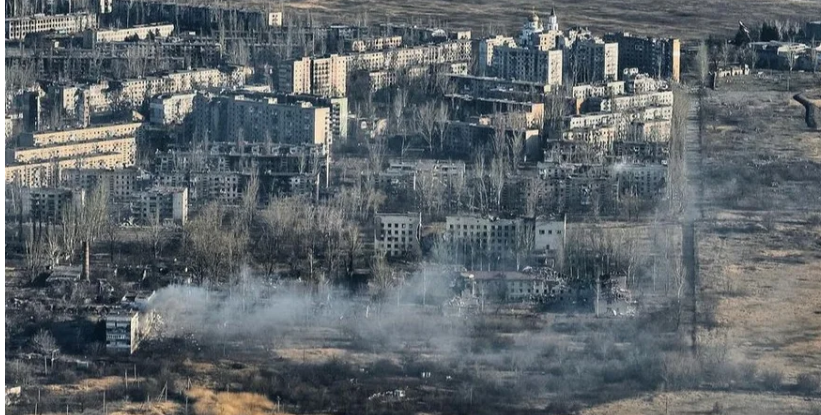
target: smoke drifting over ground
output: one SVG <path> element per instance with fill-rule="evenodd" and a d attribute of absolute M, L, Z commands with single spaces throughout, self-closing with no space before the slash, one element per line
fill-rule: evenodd
<path fill-rule="evenodd" d="M 466 334 L 467 319 L 456 315 L 444 315 L 440 306 L 450 293 L 448 277 L 444 274 L 415 275 L 399 287 L 389 290 L 381 302 L 373 301 L 367 297 L 356 297 L 331 287 L 312 291 L 306 284 L 272 284 L 244 274 L 238 283 L 230 288 L 212 288 L 182 285 L 169 286 L 158 291 L 147 307 L 160 318 L 154 330 L 154 336 L 162 338 L 191 338 L 204 345 L 236 342 L 264 344 L 277 346 L 310 338 L 321 343 L 345 343 L 345 347 L 370 351 L 422 350 L 444 354 L 455 352 Z"/>

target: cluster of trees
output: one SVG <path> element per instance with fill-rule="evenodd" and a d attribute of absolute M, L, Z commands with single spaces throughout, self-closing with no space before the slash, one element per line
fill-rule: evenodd
<path fill-rule="evenodd" d="M 21 245 L 24 254 L 25 270 L 30 278 L 35 278 L 46 269 L 64 261 L 73 262 L 79 258 L 82 243 L 93 244 L 110 232 L 111 227 L 119 226 L 110 219 L 107 189 L 100 185 L 87 195 L 81 203 L 69 203 L 57 218 L 31 218 L 30 226 L 24 223 L 21 188 L 10 185 L 8 191 L 17 220 L 17 242 Z"/>
<path fill-rule="evenodd" d="M 372 239 L 372 235 L 362 235 L 359 225 L 373 220 L 373 215 L 384 200 L 383 195 L 358 188 L 344 189 L 336 197 L 316 203 L 305 196 L 290 196 L 274 199 L 262 209 L 256 209 L 255 185 L 253 180 L 246 192 L 241 208 L 233 209 L 217 203 L 209 203 L 183 229 L 183 254 L 190 262 L 200 280 L 225 280 L 236 274 L 242 264 L 256 263 L 269 274 L 282 273 L 307 280 L 318 285 L 351 277 L 357 267 L 363 265 L 362 251 L 365 238 Z"/>

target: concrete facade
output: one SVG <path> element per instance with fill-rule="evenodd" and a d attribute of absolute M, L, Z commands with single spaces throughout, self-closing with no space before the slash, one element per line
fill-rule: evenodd
<path fill-rule="evenodd" d="M 81 32 L 90 28 L 92 29 L 97 27 L 97 14 L 78 13 L 76 14 L 54 15 L 45 15 L 39 14 L 31 16 L 12 18 L 8 18 L 5 23 L 6 39 L 11 40 L 24 40 L 27 34 L 34 33 L 54 31 L 59 34 L 71 34 Z"/>
<path fill-rule="evenodd" d="M 395 257 L 411 255 L 418 251 L 421 225 L 421 213 L 409 213 L 407 214 L 377 214 L 375 219 L 374 242 L 374 247 L 377 251 L 391 257 Z"/>

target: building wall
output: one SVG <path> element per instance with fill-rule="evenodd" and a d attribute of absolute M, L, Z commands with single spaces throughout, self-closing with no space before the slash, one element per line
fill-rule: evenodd
<path fill-rule="evenodd" d="M 98 154 L 120 154 L 129 166 L 134 164 L 136 160 L 136 137 L 127 137 L 125 138 L 104 139 L 92 141 L 80 142 L 73 144 L 60 144 L 44 147 L 22 148 L 13 150 L 13 161 L 20 164 L 53 161 L 62 159 L 81 158 L 84 156 Z"/>
<path fill-rule="evenodd" d="M 85 37 L 87 44 L 93 43 L 91 41 L 102 43 L 105 42 L 121 42 L 136 35 L 139 39 L 144 40 L 148 38 L 150 33 L 155 35 L 157 39 L 168 37 L 172 34 L 175 28 L 173 24 L 162 24 L 158 25 L 150 25 L 119 29 L 101 30 L 90 30 L 86 32 Z"/>
<path fill-rule="evenodd" d="M 81 189 L 47 188 L 24 188 L 21 193 L 22 209 L 23 217 L 34 221 L 54 223 L 61 222 L 63 213 L 67 210 L 72 208 L 77 209 L 81 208 L 85 201 L 85 191 Z"/>
<path fill-rule="evenodd" d="M 126 168 L 122 169 L 107 170 L 93 169 L 68 169 L 61 171 L 61 184 L 73 188 L 81 188 L 91 192 L 97 185 L 102 185 L 106 187 L 108 194 L 113 200 L 118 201 L 124 200 L 140 190 L 141 172 L 136 168 Z"/>
<path fill-rule="evenodd" d="M 559 50 L 542 51 L 535 49 L 501 46 L 494 49 L 493 60 L 493 69 L 497 76 L 505 79 L 541 83 L 548 85 L 561 85 L 563 77 L 563 52 Z"/>
<path fill-rule="evenodd" d="M 378 252 L 382 252 L 391 257 L 402 256 L 413 253 L 419 247 L 419 232 L 421 225 L 421 217 L 419 213 L 410 213 L 405 215 L 393 214 L 378 214 L 375 219 L 374 246 Z"/>
<path fill-rule="evenodd" d="M 136 136 L 143 123 L 128 123 L 126 124 L 115 124 L 96 127 L 49 132 L 35 133 L 30 132 L 21 134 L 20 139 L 20 145 L 24 147 L 29 147 L 33 146 L 40 147 L 53 145 L 74 143 L 104 139 L 112 137 L 119 137 Z"/>
<path fill-rule="evenodd" d="M 186 116 L 193 111 L 194 93 L 188 93 L 169 96 L 162 96 L 154 99 L 149 106 L 150 112 L 150 123 L 155 124 L 166 125 L 182 123 Z"/>
<path fill-rule="evenodd" d="M 484 39 L 479 42 L 478 55 L 478 60 L 479 64 L 478 71 L 480 76 L 486 76 L 494 74 L 492 68 L 493 63 L 494 49 L 499 46 L 515 47 L 516 45 L 515 39 L 512 37 L 498 35 L 492 38 Z"/>
<path fill-rule="evenodd" d="M 331 133 L 331 108 L 327 107 L 315 106 L 308 102 L 302 101 L 291 103 L 283 103 L 277 98 L 267 95 L 248 95 L 218 96 L 212 97 L 201 94 L 195 99 L 194 110 L 194 121 L 196 125 L 210 129 L 210 137 L 214 141 L 234 142 L 241 138 L 244 142 L 294 144 L 323 144 L 327 146 L 331 144 L 333 137 Z"/>
<path fill-rule="evenodd" d="M 600 39 L 590 38 L 592 39 L 577 40 L 568 51 L 569 57 L 566 68 L 571 71 L 570 76 L 575 76 L 575 81 L 584 83 L 612 81 L 617 80 L 618 74 L 618 44 L 605 42 Z"/>
<path fill-rule="evenodd" d="M 86 29 L 97 27 L 97 14 L 79 13 L 77 14 L 55 15 L 38 15 L 6 19 L 6 39 L 13 40 L 23 40 L 27 34 L 32 33 L 54 31 L 59 34 L 69 34 L 81 32 Z"/>
<path fill-rule="evenodd" d="M 126 154 L 115 153 L 111 154 L 87 155 L 74 159 L 69 159 L 22 164 L 9 165 L 5 166 L 6 183 L 14 183 L 21 186 L 30 187 L 53 187 L 59 184 L 58 172 L 70 169 L 117 169 L 134 165 L 133 158 Z"/>
<path fill-rule="evenodd" d="M 535 225 L 534 240 L 534 251 L 551 252 L 556 252 L 563 253 L 564 249 L 566 234 L 566 221 L 547 221 L 537 220 Z"/>
<path fill-rule="evenodd" d="M 673 38 L 648 38 L 635 36 L 628 33 L 607 34 L 604 39 L 619 43 L 619 67 L 624 68 L 636 67 L 643 73 L 647 73 L 655 77 L 670 79 L 676 82 L 680 81 L 680 40 Z"/>
<path fill-rule="evenodd" d="M 131 207 L 132 214 L 142 223 L 157 224 L 163 224 L 167 222 L 172 222 L 182 226 L 187 222 L 188 214 L 188 190 L 186 187 L 174 188 L 166 188 L 162 187 L 152 189 L 135 195 Z"/>

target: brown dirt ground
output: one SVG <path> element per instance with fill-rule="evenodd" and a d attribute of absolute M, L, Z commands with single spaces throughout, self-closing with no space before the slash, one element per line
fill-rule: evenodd
<path fill-rule="evenodd" d="M 668 413 L 672 415 L 685 414 L 711 414 L 717 401 L 721 405 L 725 414 L 766 415 L 789 414 L 815 414 L 821 407 L 821 402 L 815 401 L 808 401 L 798 397 L 766 394 L 723 393 L 705 392 L 684 392 L 680 393 L 666 393 L 649 395 L 643 397 L 613 402 L 583 412 L 583 415 L 651 415 Z"/>

